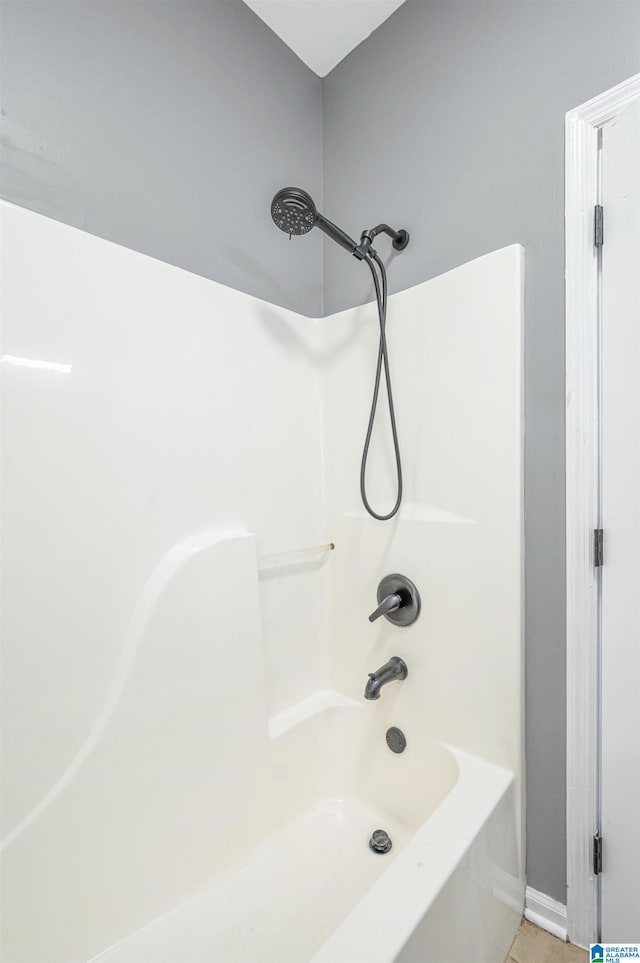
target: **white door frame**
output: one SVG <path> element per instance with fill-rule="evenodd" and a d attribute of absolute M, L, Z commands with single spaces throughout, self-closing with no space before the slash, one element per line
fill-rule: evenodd
<path fill-rule="evenodd" d="M 593 870 L 593 835 L 599 828 L 598 746 L 600 735 L 599 712 L 599 688 L 600 584 L 593 554 L 593 531 L 600 526 L 600 480 L 599 350 L 600 328 L 598 256 L 594 243 L 594 209 L 599 197 L 598 131 L 640 96 L 640 73 L 566 114 L 565 192 L 566 364 L 566 439 L 567 689 L 567 930 L 570 941 L 585 947 L 598 938 L 598 886 Z"/>

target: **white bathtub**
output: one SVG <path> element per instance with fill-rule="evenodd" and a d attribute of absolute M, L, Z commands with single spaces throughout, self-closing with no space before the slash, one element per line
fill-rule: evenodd
<path fill-rule="evenodd" d="M 404 754 L 392 754 L 385 741 L 386 720 L 380 703 L 326 708 L 271 741 L 265 762 L 235 820 L 220 833 L 219 867 L 190 899 L 95 959 L 103 963 L 390 963 L 397 960 L 492 963 L 503 962 L 522 914 L 522 888 L 518 881 L 516 814 L 511 773 L 457 750 L 411 734 Z M 367 844 L 373 829 L 387 830 L 394 844 L 389 854 L 374 854 Z"/>

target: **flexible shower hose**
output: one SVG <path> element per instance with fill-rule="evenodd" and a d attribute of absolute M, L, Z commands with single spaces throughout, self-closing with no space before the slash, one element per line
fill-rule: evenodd
<path fill-rule="evenodd" d="M 380 328 L 380 338 L 374 388 L 368 426 L 362 456 L 360 476 L 360 491 L 363 504 L 367 512 L 376 520 L 388 520 L 395 516 L 401 504 L 403 487 L 401 460 L 397 432 L 386 338 L 387 282 L 385 267 L 375 251 L 371 250 L 364 259 L 370 268 L 375 286 Z M 383 365 L 384 370 L 396 466 L 397 482 L 397 495 L 395 504 L 388 514 L 379 514 L 371 506 L 367 498 L 365 476 L 370 444 L 376 413 Z M 382 280 L 381 286 L 373 261 L 379 267 Z"/>

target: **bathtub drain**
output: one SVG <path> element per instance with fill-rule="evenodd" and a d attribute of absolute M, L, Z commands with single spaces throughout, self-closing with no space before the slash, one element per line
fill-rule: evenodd
<path fill-rule="evenodd" d="M 374 852 L 382 854 L 388 853 L 392 847 L 392 842 L 386 831 L 382 830 L 375 830 L 372 835 L 369 841 L 369 847 Z"/>

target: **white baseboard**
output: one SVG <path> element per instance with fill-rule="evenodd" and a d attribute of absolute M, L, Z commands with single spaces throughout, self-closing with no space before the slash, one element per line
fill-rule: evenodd
<path fill-rule="evenodd" d="M 567 941 L 567 910 L 566 905 L 560 903 L 548 896 L 527 886 L 525 896 L 525 910 L 524 915 L 526 919 L 564 941 Z"/>

